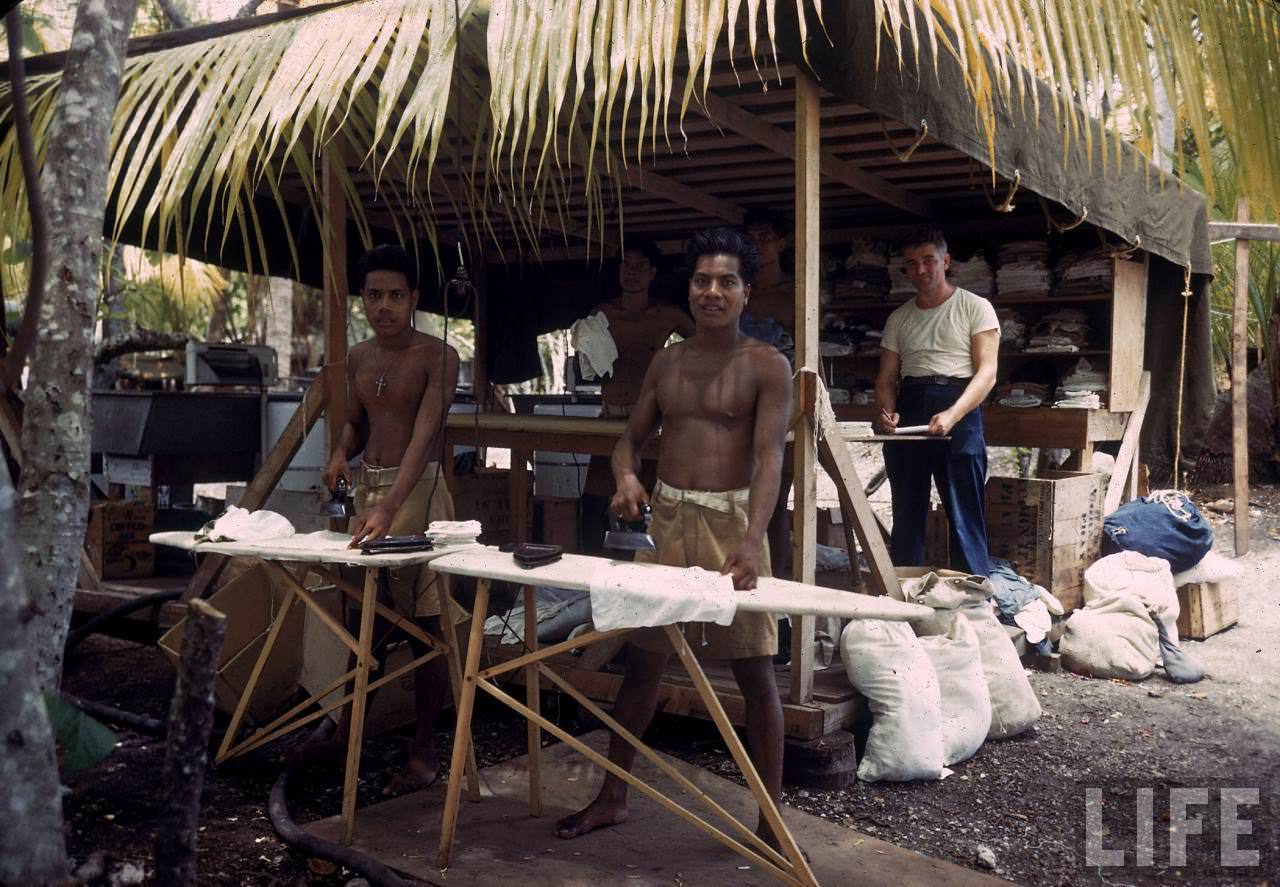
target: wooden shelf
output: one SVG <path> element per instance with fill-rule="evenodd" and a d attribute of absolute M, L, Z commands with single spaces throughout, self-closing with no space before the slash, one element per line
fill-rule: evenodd
<path fill-rule="evenodd" d="M 1108 293 L 1099 293 L 1059 297 L 1055 296 L 1032 298 L 1007 299 L 998 297 L 988 298 L 995 307 L 1018 305 L 1040 305 L 1049 306 L 1076 303 L 1109 301 L 1113 296 Z M 822 312 L 839 313 L 852 313 L 860 311 L 891 310 L 896 309 L 907 301 L 903 300 L 886 300 L 841 302 L 822 306 Z"/>

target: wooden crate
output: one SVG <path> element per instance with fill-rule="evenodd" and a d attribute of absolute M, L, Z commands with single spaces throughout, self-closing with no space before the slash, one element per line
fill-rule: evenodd
<path fill-rule="evenodd" d="M 567 552 L 576 553 L 580 551 L 579 536 L 580 512 L 582 499 L 576 498 L 553 497 L 535 497 L 535 534 L 538 541 L 546 544 L 559 545 Z"/>
<path fill-rule="evenodd" d="M 1239 614 L 1238 590 L 1233 583 L 1192 583 L 1181 586 L 1177 589 L 1179 608 L 1177 627 L 1180 638 L 1203 640 L 1237 623 Z"/>
<path fill-rule="evenodd" d="M 509 486 L 511 477 L 507 470 L 485 468 L 469 474 L 452 476 L 450 480 L 450 489 L 454 503 L 455 517 L 460 520 L 478 519 L 482 525 L 481 542 L 495 545 L 511 541 L 512 527 Z"/>
<path fill-rule="evenodd" d="M 1043 471 L 1038 478 L 989 477 L 986 488 L 989 549 L 992 555 L 1009 560 L 1020 574 L 1046 588 L 1059 599 L 1068 611 L 1083 605 L 1083 575 L 1086 568 L 1099 557 L 1102 534 L 1102 509 L 1104 494 L 1104 476 L 1088 472 Z"/>
<path fill-rule="evenodd" d="M 148 540 L 153 528 L 154 508 L 148 503 L 116 501 L 105 501 L 94 504 L 91 508 L 86 529 L 85 546 L 91 562 L 99 577 L 105 579 L 150 577 L 155 571 L 155 550 Z"/>

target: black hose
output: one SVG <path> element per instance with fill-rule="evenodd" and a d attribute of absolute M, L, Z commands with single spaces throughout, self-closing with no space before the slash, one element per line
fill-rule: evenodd
<path fill-rule="evenodd" d="M 397 873 L 374 858 L 351 847 L 326 840 L 302 829 L 294 821 L 287 807 L 287 791 L 289 780 L 298 764 L 296 760 L 286 765 L 271 789 L 267 810 L 270 822 L 280 838 L 292 848 L 312 857 L 324 859 L 353 871 L 363 877 L 374 887 L 410 887 L 423 882 L 403 879 Z"/>
<path fill-rule="evenodd" d="M 872 495 L 883 485 L 887 478 L 886 470 L 881 467 L 870 479 L 865 488 L 864 494 L 868 497 Z"/>
<path fill-rule="evenodd" d="M 68 657 L 81 642 L 107 625 L 140 610 L 150 607 L 159 607 L 170 601 L 180 599 L 186 589 L 179 588 L 154 593 L 138 597 L 96 615 L 68 635 L 64 655 Z"/>
<path fill-rule="evenodd" d="M 167 722 L 112 707 L 104 704 L 83 699 L 64 692 L 60 695 L 67 703 L 100 720 L 126 727 L 136 732 L 163 738 L 167 733 Z"/>

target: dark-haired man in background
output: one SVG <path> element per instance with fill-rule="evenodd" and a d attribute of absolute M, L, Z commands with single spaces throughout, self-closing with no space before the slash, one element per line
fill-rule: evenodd
<path fill-rule="evenodd" d="M 386 535 L 425 533 L 430 521 L 454 519 L 453 504 L 438 461 L 443 450 L 442 426 L 455 393 L 459 362 L 457 352 L 445 342 L 413 328 L 413 314 L 418 301 L 416 264 L 401 246 L 382 245 L 369 250 L 359 262 L 360 298 L 375 336 L 352 347 L 347 358 L 347 418 L 323 478 L 331 489 L 340 475 L 356 492 L 351 545 Z M 393 792 L 416 789 L 434 783 L 440 768 L 434 735 L 449 679 L 445 657 L 439 656 L 415 670 L 416 731 L 408 763 L 389 788 Z M 440 637 L 437 584 L 448 579 L 422 566 L 390 570 L 391 607 Z M 349 463 L 358 453 L 362 457 L 354 486 Z M 425 645 L 410 636 L 415 656 L 426 654 Z"/>
<path fill-rule="evenodd" d="M 628 240 L 622 251 L 619 267 L 620 294 L 615 298 L 595 306 L 590 313 L 603 313 L 608 320 L 610 333 L 618 352 L 610 375 L 602 380 L 602 418 L 627 419 L 639 396 L 645 375 L 655 356 L 663 349 L 673 333 L 685 338 L 693 334 L 694 324 L 687 312 L 671 302 L 652 298 L 651 287 L 657 275 L 661 256 L 655 244 L 646 240 Z M 604 532 L 607 527 L 605 508 L 615 489 L 608 459 L 596 456 L 591 459 L 584 490 L 583 515 L 584 548 L 589 552 L 600 551 Z M 645 461 L 642 476 L 650 485 L 656 477 L 653 462 Z"/>
<path fill-rule="evenodd" d="M 950 437 L 949 441 L 888 443 L 884 447 L 885 468 L 891 487 L 893 518 L 890 552 L 895 565 L 922 565 L 931 478 L 935 481 L 949 521 L 951 566 L 970 574 L 989 575 L 985 506 L 987 455 L 980 406 L 995 385 L 1000 332 L 996 312 L 988 300 L 950 283 L 945 276 L 951 260 L 943 233 L 924 228 L 901 242 L 900 249 L 906 261 L 905 272 L 917 290 L 917 296 L 893 311 L 883 331 L 880 367 L 875 386 L 878 412 L 873 424 L 879 433 L 892 434 L 898 426 L 927 425 L 929 435 Z"/>
<path fill-rule="evenodd" d="M 731 575 L 736 589 L 753 589 L 759 576 L 769 576 L 769 551 L 764 534 L 778 494 L 784 440 L 791 409 L 791 372 L 787 361 L 776 349 L 740 332 L 739 320 L 749 300 L 757 258 L 755 248 L 739 232 L 722 228 L 698 233 L 690 246 L 689 306 L 697 329 L 692 337 L 658 353 L 649 367 L 625 432 L 614 451 L 612 465 L 617 488 L 611 505 L 618 514 L 635 521 L 644 502 L 652 503 L 652 531 L 658 550 L 636 558 L 673 566 L 696 566 Z M 746 727 L 752 759 L 773 799 L 781 798 L 783 718 L 771 657 L 777 652 L 777 623 L 771 614 L 739 613 L 730 626 L 690 624 L 683 627 L 694 653 L 709 659 L 728 659 L 744 699 Z M 672 650 L 663 629 L 644 629 L 630 634 L 624 679 L 613 714 L 628 731 L 641 736 L 655 713 L 660 681 Z M 609 773 L 596 799 L 584 809 L 559 821 L 555 831 L 565 839 L 625 821 L 627 784 Z M 639 452 L 660 424 L 662 431 L 656 484 L 650 495 L 639 480 Z M 609 758 L 627 770 L 634 761 L 634 748 L 616 735 L 611 738 Z M 762 820 L 761 836 L 777 844 Z"/>

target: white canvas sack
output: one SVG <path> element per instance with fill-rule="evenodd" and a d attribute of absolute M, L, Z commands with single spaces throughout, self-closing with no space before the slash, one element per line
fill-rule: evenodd
<path fill-rule="evenodd" d="M 923 637 L 919 641 L 934 669 L 940 689 L 942 714 L 943 760 L 947 766 L 966 760 L 974 755 L 984 742 L 990 729 L 992 712 L 977 636 L 966 618 L 958 618 L 948 635 Z"/>
<path fill-rule="evenodd" d="M 1059 649 L 1065 667 L 1076 673 L 1099 678 L 1118 678 L 1135 682 L 1151 676 L 1159 653 L 1158 631 L 1147 612 L 1146 604 L 1135 595 L 1122 594 L 1109 596 L 1096 596 L 1069 617 Z"/>
<path fill-rule="evenodd" d="M 943 759 L 942 715 L 938 680 L 930 663 L 910 627 L 903 623 L 874 620 L 852 620 L 841 634 L 841 651 L 850 683 L 867 698 L 873 720 L 866 748 L 858 769 L 858 777 L 867 782 L 882 781 L 937 780 L 946 775 Z"/>

